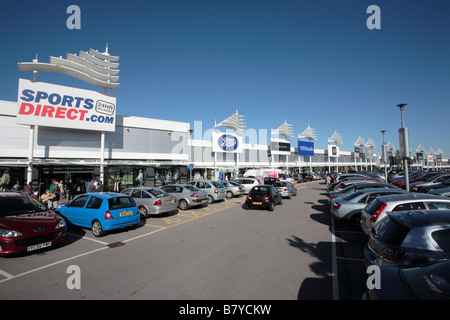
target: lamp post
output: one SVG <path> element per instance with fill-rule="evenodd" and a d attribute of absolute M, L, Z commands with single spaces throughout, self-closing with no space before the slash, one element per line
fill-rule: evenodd
<path fill-rule="evenodd" d="M 384 132 L 385 134 L 386 130 L 381 130 L 382 136 L 382 158 L 384 166 L 385 177 L 385 181 L 387 184 L 388 180 L 387 167 L 386 162 L 386 158 L 387 156 L 386 151 L 387 153 L 384 137 Z"/>
<path fill-rule="evenodd" d="M 409 148 L 408 129 L 404 125 L 403 111 L 404 107 L 408 104 L 398 104 L 397 107 L 399 107 L 401 112 L 401 127 L 399 130 L 400 153 L 404 161 L 405 179 L 405 187 L 408 192 L 409 190 L 409 186 L 408 165 L 408 161 L 407 159 L 409 155 Z"/>

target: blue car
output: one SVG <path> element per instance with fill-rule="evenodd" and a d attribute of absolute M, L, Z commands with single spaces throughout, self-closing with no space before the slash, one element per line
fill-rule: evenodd
<path fill-rule="evenodd" d="M 283 198 L 290 198 L 297 195 L 297 189 L 291 182 L 285 181 L 276 181 L 278 182 L 274 182 L 272 185 L 276 190 L 280 192 Z"/>
<path fill-rule="evenodd" d="M 129 196 L 117 193 L 105 192 L 99 193 L 88 193 L 80 195 L 68 203 L 60 206 L 55 211 L 62 216 L 73 225 L 79 226 L 91 229 L 94 236 L 99 237 L 103 236 L 107 231 L 124 227 L 137 225 L 140 221 L 140 215 L 137 206 L 133 199 Z"/>

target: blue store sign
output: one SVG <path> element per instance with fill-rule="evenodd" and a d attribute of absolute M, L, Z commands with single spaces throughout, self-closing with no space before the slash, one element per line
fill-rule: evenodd
<path fill-rule="evenodd" d="M 239 146 L 239 142 L 236 136 L 229 134 L 224 134 L 220 136 L 219 137 L 217 141 L 219 147 L 224 151 L 233 151 L 237 150 Z"/>

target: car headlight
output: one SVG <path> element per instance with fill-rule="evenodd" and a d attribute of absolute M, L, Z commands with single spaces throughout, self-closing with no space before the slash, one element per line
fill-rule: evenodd
<path fill-rule="evenodd" d="M 23 235 L 19 232 L 12 230 L 10 230 L 0 229 L 0 237 L 11 238 L 15 237 L 19 237 Z"/>
<path fill-rule="evenodd" d="M 66 227 L 66 223 L 64 219 L 61 219 L 58 224 L 57 223 L 56 229 L 64 228 Z"/>

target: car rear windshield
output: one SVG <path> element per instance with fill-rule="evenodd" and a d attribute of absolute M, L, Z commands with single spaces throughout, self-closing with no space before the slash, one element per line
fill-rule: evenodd
<path fill-rule="evenodd" d="M 378 209 L 383 203 L 377 199 L 375 199 L 367 205 L 366 210 L 369 215 L 374 215 Z"/>
<path fill-rule="evenodd" d="M 277 182 L 273 183 L 273 186 L 276 187 L 281 187 L 279 186 L 283 187 L 286 186 L 286 183 L 284 182 Z"/>
<path fill-rule="evenodd" d="M 0 198 L 0 217 L 12 216 L 17 215 L 38 212 L 47 211 L 47 208 L 45 206 L 35 199 L 30 197 L 6 197 L 4 198 Z"/>
<path fill-rule="evenodd" d="M 196 188 L 196 187 L 188 185 L 183 186 L 188 190 L 191 191 L 198 191 L 200 190 Z"/>
<path fill-rule="evenodd" d="M 213 183 L 214 187 L 219 188 L 223 188 L 223 185 L 221 183 L 214 181 L 212 181 L 212 185 Z"/>
<path fill-rule="evenodd" d="M 269 193 L 269 188 L 264 186 L 256 186 L 252 188 L 251 192 L 254 193 Z"/>
<path fill-rule="evenodd" d="M 109 199 L 108 198 L 109 208 L 111 210 L 126 208 L 135 206 L 135 204 L 134 200 L 130 197 L 118 197 Z"/>
<path fill-rule="evenodd" d="M 408 233 L 410 229 L 396 221 L 388 216 L 380 222 L 377 226 L 373 228 L 373 232 L 377 239 L 383 242 L 396 246 L 400 246 Z"/>

